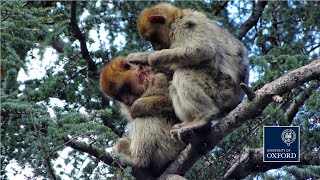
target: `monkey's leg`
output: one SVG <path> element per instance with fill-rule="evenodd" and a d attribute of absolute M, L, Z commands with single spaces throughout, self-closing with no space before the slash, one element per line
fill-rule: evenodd
<path fill-rule="evenodd" d="M 130 165 L 140 168 L 145 168 L 149 166 L 152 161 L 154 150 L 156 149 L 157 137 L 153 134 L 155 134 L 155 129 L 159 129 L 156 127 L 158 126 L 154 127 L 154 121 L 152 118 L 146 117 L 148 118 L 137 118 L 130 122 L 128 129 L 129 129 L 129 136 L 131 141 L 130 148 L 130 155 L 124 157 L 124 160 Z"/>
<path fill-rule="evenodd" d="M 195 121 L 181 123 L 174 125 L 170 131 L 171 137 L 177 139 L 186 144 L 190 143 L 194 144 L 201 143 L 202 139 L 204 134 L 210 130 L 211 123 L 205 118 L 206 119 L 198 120 L 193 120 Z"/>
<path fill-rule="evenodd" d="M 214 116 L 220 112 L 220 111 L 214 100 L 206 93 L 209 92 L 214 95 L 218 93 L 214 88 L 212 78 L 208 74 L 204 73 L 199 70 L 194 70 L 182 69 L 175 72 L 174 74 L 172 83 L 170 87 L 170 95 L 176 114 L 183 123 L 175 125 L 171 131 L 171 136 L 176 137 L 185 143 L 192 141 L 192 137 L 199 132 L 201 133 L 202 128 L 210 127 L 210 121 Z"/>

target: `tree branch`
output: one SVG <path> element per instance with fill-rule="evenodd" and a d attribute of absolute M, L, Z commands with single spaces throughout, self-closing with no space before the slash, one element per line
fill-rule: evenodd
<path fill-rule="evenodd" d="M 80 44 L 81 52 L 83 57 L 87 62 L 88 70 L 93 72 L 97 71 L 97 67 L 95 63 L 91 57 L 87 47 L 85 38 L 80 29 L 77 23 L 76 17 L 76 1 L 72 1 L 71 4 L 71 14 L 70 21 L 71 29 L 75 36 L 75 38 L 79 40 Z"/>
<path fill-rule="evenodd" d="M 311 84 L 300 93 L 297 98 L 295 98 L 290 106 L 287 110 L 285 114 L 285 116 L 290 125 L 291 124 L 296 114 L 298 113 L 299 109 L 309 97 L 314 91 L 318 86 L 319 88 L 320 83 L 319 82 L 317 83 L 313 83 Z"/>
<path fill-rule="evenodd" d="M 320 60 L 315 60 L 309 64 L 293 71 L 265 85 L 260 89 L 255 92 L 255 98 L 250 101 L 246 101 L 240 104 L 232 111 L 227 115 L 219 120 L 219 122 L 212 127 L 210 132 L 205 139 L 207 147 L 206 151 L 208 152 L 212 149 L 226 136 L 231 133 L 234 129 L 239 127 L 248 120 L 253 118 L 259 115 L 273 100 L 273 96 L 276 95 L 280 96 L 288 92 L 292 89 L 304 83 L 314 79 L 319 79 L 320 75 Z M 161 179 L 168 174 L 173 174 L 184 175 L 192 166 L 198 159 L 202 157 L 203 153 L 199 152 L 198 148 L 189 144 L 186 149 L 181 152 L 181 153 L 176 159 L 166 170 L 160 177 Z"/>
<path fill-rule="evenodd" d="M 235 36 L 240 39 L 242 39 L 251 28 L 255 25 L 256 25 L 259 19 L 262 15 L 263 11 L 265 7 L 268 3 L 267 1 L 259 1 L 256 6 L 253 10 L 251 15 L 238 29 L 235 33 Z"/>
<path fill-rule="evenodd" d="M 114 160 L 114 159 L 111 155 L 111 154 L 107 152 L 103 149 L 100 149 L 90 146 L 83 142 L 73 141 L 68 138 L 64 138 L 64 140 L 67 146 L 68 146 L 79 151 L 84 152 L 94 157 L 107 164 L 111 166 L 118 167 L 123 166 Z"/>
<path fill-rule="evenodd" d="M 213 16 L 217 16 L 227 5 L 229 1 L 230 0 L 224 0 L 226 1 L 218 2 L 214 3 L 213 10 L 212 16 L 213 14 Z"/>
<path fill-rule="evenodd" d="M 240 155 L 240 159 L 234 159 L 233 164 L 234 164 L 227 172 L 224 176 L 225 179 L 232 179 L 237 178 L 235 179 L 244 178 L 254 172 L 263 172 L 267 171 L 271 169 L 276 169 L 280 168 L 284 166 L 299 165 L 320 165 L 320 154 L 317 152 L 301 152 L 300 155 L 300 162 L 281 162 L 275 163 L 263 162 L 263 148 L 259 148 L 257 149 L 249 149 L 245 151 Z"/>
<path fill-rule="evenodd" d="M 111 166 L 121 168 L 124 172 L 124 168 L 128 167 L 127 166 L 125 163 L 118 161 L 114 158 L 112 157 L 110 153 L 107 152 L 103 149 L 99 149 L 91 146 L 83 142 L 79 142 L 72 139 L 66 138 L 64 138 L 65 144 L 70 147 L 76 150 L 86 153 Z M 142 171 L 142 169 L 133 167 L 132 170 L 132 175 L 137 179 L 145 179 L 145 175 L 144 174 Z M 166 176 L 169 178 L 173 177 L 175 178 L 180 176 L 171 175 Z M 181 178 L 177 180 L 183 180 Z"/>
<path fill-rule="evenodd" d="M 223 178 L 226 179 L 233 173 L 235 172 L 238 167 L 248 161 L 248 160 L 250 156 L 251 150 L 249 148 L 245 148 L 245 151 L 241 154 L 235 158 L 233 162 L 230 163 L 233 164 L 224 175 Z"/>

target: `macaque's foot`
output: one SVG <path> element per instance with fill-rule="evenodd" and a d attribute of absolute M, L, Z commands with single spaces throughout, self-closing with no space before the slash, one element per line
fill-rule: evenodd
<path fill-rule="evenodd" d="M 182 122 L 184 123 L 179 123 L 174 125 L 172 128 L 173 129 L 179 129 L 186 125 L 187 124 L 189 123 L 187 122 Z"/>
<path fill-rule="evenodd" d="M 185 122 L 184 123 L 180 123 L 173 126 L 171 131 L 170 132 L 172 138 L 178 139 L 185 144 L 188 144 L 193 141 L 192 140 L 195 135 L 194 131 L 193 130 L 193 125 L 192 127 L 191 123 Z"/>
<path fill-rule="evenodd" d="M 171 138 L 178 139 L 178 132 L 181 127 L 185 124 L 187 123 L 185 122 L 183 123 L 179 123 L 174 125 L 170 131 L 170 134 Z"/>

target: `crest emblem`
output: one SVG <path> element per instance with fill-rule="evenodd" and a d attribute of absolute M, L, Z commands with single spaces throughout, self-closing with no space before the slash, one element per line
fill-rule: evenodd
<path fill-rule="evenodd" d="M 281 138 L 283 142 L 287 144 L 287 146 L 290 146 L 296 139 L 296 133 L 291 129 L 285 129 L 281 134 Z"/>

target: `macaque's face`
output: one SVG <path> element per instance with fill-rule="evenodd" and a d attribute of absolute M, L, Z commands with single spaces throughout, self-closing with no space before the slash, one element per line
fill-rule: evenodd
<path fill-rule="evenodd" d="M 125 104 L 129 106 L 144 93 L 148 83 L 148 76 L 150 72 L 150 68 L 143 67 L 140 65 L 129 63 L 125 57 L 120 56 L 114 59 L 109 63 L 105 66 L 101 72 L 100 79 L 100 87 L 103 92 L 108 96 Z"/>
<path fill-rule="evenodd" d="M 155 25 L 151 25 L 149 30 L 147 30 L 143 33 L 141 33 L 141 34 L 143 38 L 144 39 L 150 42 L 154 50 L 169 49 L 170 47 L 170 38 L 169 40 L 170 29 L 164 25 L 154 24 Z"/>
<path fill-rule="evenodd" d="M 160 15 L 155 15 L 159 13 L 155 10 L 151 9 L 147 9 L 140 14 L 138 22 L 138 28 L 139 32 L 143 39 L 147 40 L 151 43 L 154 50 L 169 49 L 170 47 L 170 28 L 166 22 L 166 21 L 165 17 Z"/>

